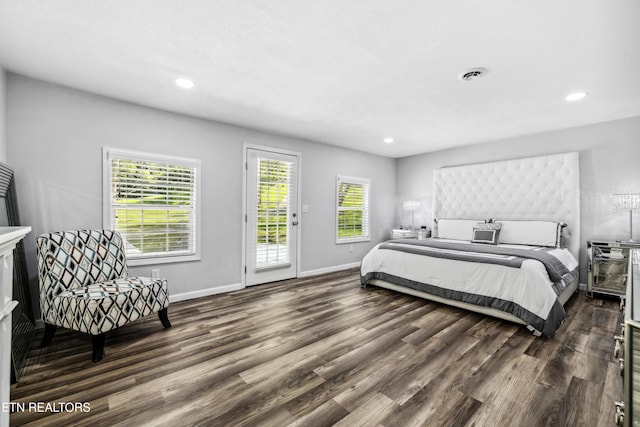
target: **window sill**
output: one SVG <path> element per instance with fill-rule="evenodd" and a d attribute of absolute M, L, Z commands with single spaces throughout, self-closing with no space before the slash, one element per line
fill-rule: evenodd
<path fill-rule="evenodd" d="M 336 239 L 336 244 L 345 244 L 361 242 L 370 242 L 372 238 L 368 237 L 355 237 L 353 238 L 346 238 Z"/>

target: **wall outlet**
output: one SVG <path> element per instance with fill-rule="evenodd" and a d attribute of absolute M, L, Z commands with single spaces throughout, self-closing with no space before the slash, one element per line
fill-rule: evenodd
<path fill-rule="evenodd" d="M 151 277 L 154 279 L 159 279 L 160 277 L 160 273 L 159 269 L 155 268 L 157 269 L 151 269 Z"/>
<path fill-rule="evenodd" d="M 349 252 L 353 252 L 354 251 L 354 247 L 353 245 L 349 245 Z"/>

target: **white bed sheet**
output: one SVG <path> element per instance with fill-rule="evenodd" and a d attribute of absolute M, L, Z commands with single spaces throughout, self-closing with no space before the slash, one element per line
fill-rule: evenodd
<path fill-rule="evenodd" d="M 363 276 L 370 272 L 381 272 L 417 282 L 424 283 L 457 291 L 498 298 L 511 301 L 546 320 L 547 316 L 558 297 L 552 287 L 552 283 L 543 264 L 536 260 L 525 260 L 520 268 L 516 268 L 493 264 L 444 259 L 392 250 L 378 250 L 378 245 L 364 257 L 361 266 L 361 272 Z M 579 263 L 567 249 L 557 248 L 550 252 L 572 272 Z M 524 245 L 500 245 L 504 247 L 522 248 Z"/>

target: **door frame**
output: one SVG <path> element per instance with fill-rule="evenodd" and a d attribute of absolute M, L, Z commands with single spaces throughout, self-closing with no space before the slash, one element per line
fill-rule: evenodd
<path fill-rule="evenodd" d="M 296 197 L 297 201 L 296 208 L 298 223 L 296 237 L 296 277 L 300 277 L 301 267 L 301 241 L 303 221 L 301 213 L 302 179 L 302 153 L 270 146 L 266 146 L 248 143 L 243 143 L 242 188 L 242 230 L 241 277 L 241 284 L 242 288 L 246 288 L 246 276 L 247 244 L 246 240 L 248 223 L 247 219 L 248 215 L 247 208 L 247 191 L 248 151 L 249 149 L 293 156 L 297 157 L 297 182 Z"/>

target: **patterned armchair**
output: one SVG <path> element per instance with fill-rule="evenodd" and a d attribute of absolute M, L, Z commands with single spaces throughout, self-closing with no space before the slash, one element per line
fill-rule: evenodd
<path fill-rule="evenodd" d="M 167 309 L 169 304 L 167 283 L 166 279 L 156 279 L 144 277 L 127 277 L 127 268 L 123 240 L 118 232 L 106 230 L 81 230 L 43 234 L 36 238 L 39 280 L 41 315 L 46 327 L 41 347 L 48 346 L 58 326 L 92 335 L 93 362 L 101 360 L 104 353 L 105 333 L 157 311 L 164 328 L 170 328 Z"/>

